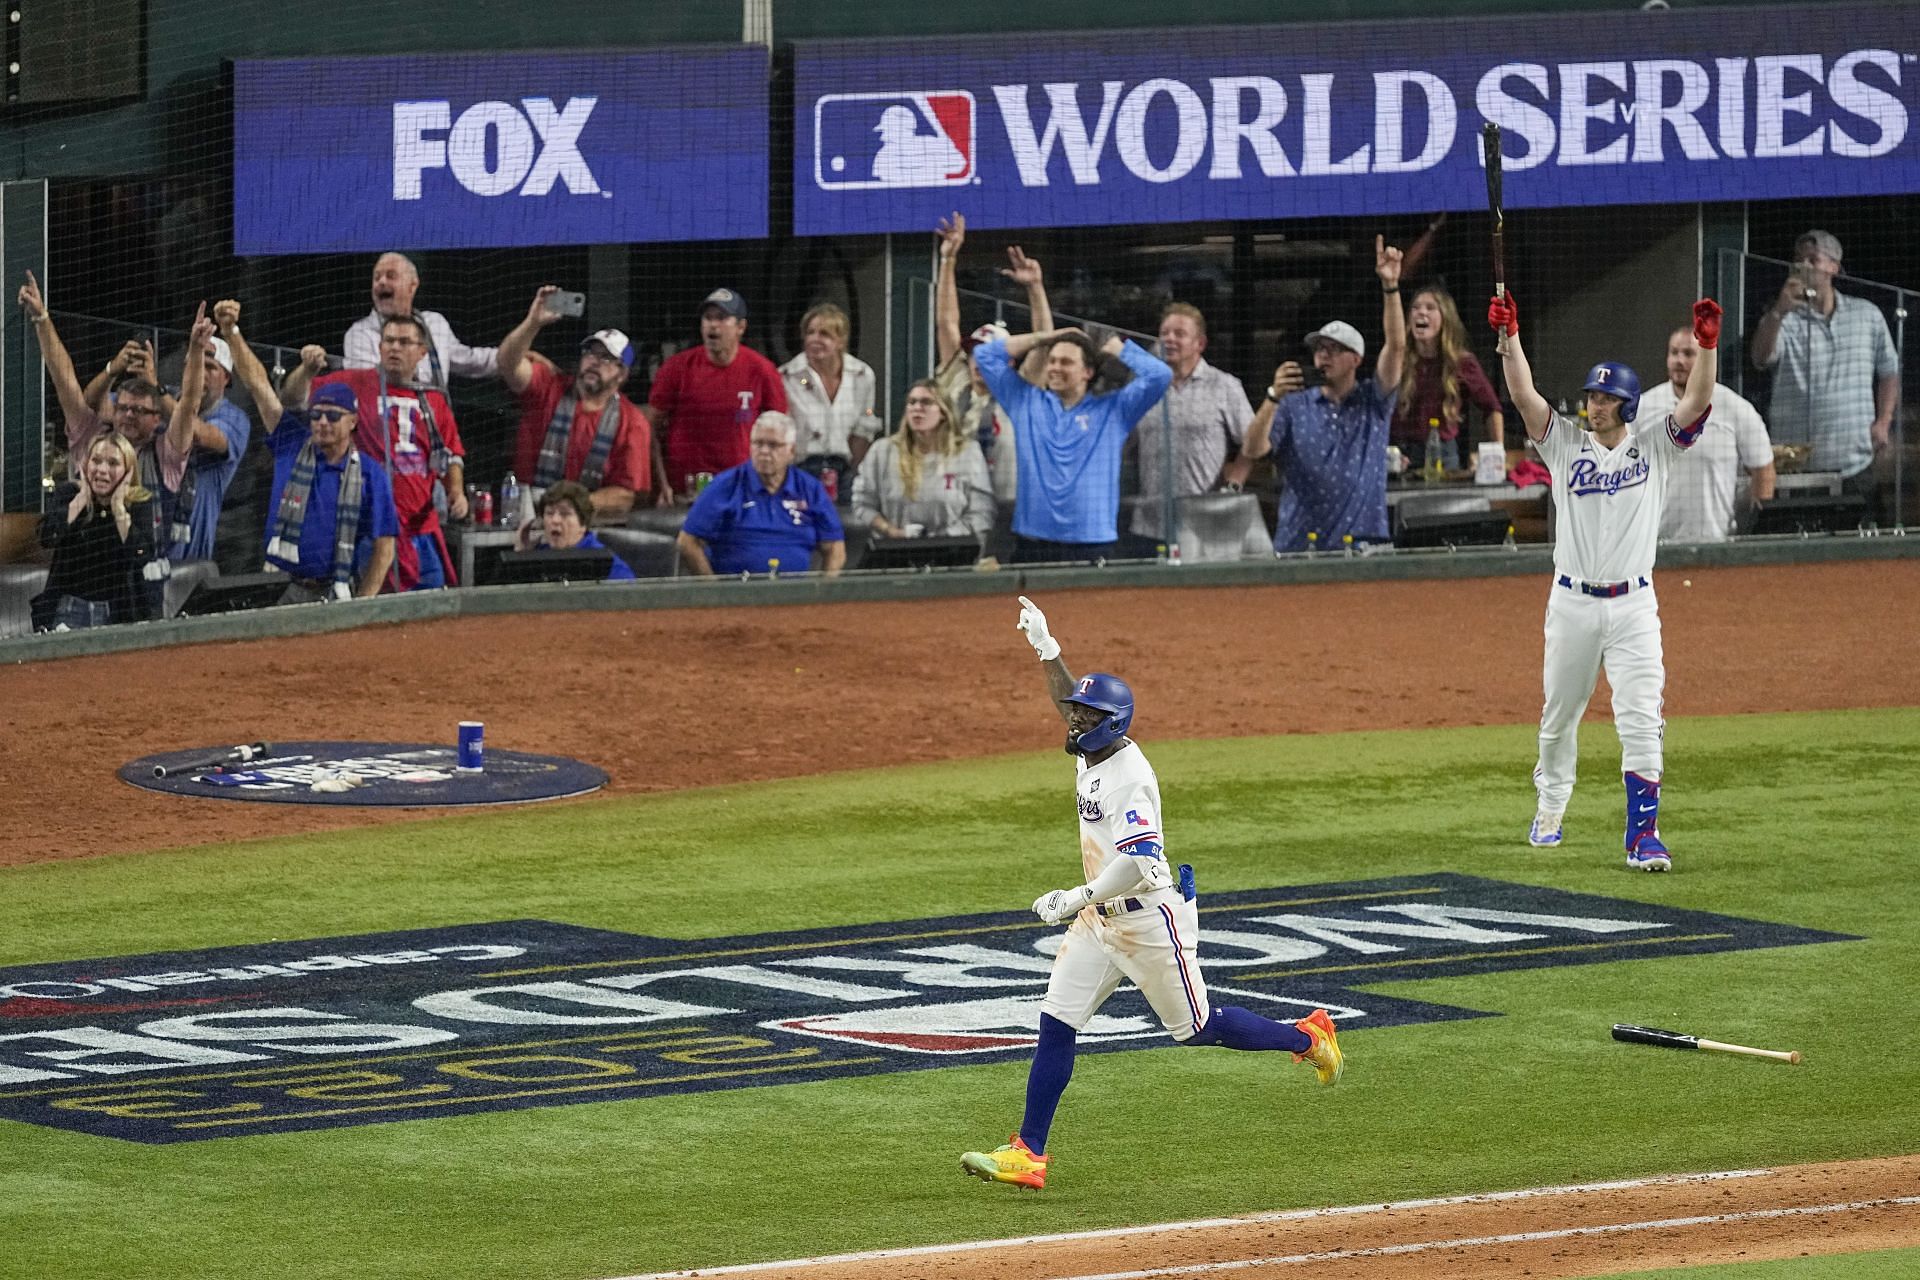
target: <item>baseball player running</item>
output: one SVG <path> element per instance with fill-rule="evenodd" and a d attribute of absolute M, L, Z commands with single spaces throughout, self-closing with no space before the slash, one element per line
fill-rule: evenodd
<path fill-rule="evenodd" d="M 1190 866 L 1181 866 L 1178 884 L 1164 854 L 1157 778 L 1138 745 L 1126 737 L 1134 707 L 1131 689 L 1113 674 L 1096 673 L 1073 678 L 1039 608 L 1022 596 L 1018 625 L 1043 663 L 1049 694 L 1067 725 L 1066 751 L 1077 758 L 1077 802 L 1084 884 L 1043 894 L 1031 908 L 1047 924 L 1071 922 L 1054 961 L 1041 1011 L 1038 1041 L 1029 1074 L 1024 1119 L 1007 1144 L 989 1152 L 967 1152 L 960 1158 L 963 1171 L 984 1180 L 1042 1189 L 1051 1159 L 1044 1150 L 1054 1112 L 1072 1073 L 1077 1035 L 1124 979 L 1137 986 L 1176 1043 L 1246 1050 L 1284 1050 L 1313 1065 L 1320 1084 L 1334 1085 L 1344 1069 L 1334 1023 L 1323 1008 L 1294 1023 L 1277 1023 L 1238 1007 L 1211 1007 L 1196 956 L 1198 929 Z"/>
<path fill-rule="evenodd" d="M 1578 728 L 1603 663 L 1610 683 L 1626 791 L 1625 847 L 1630 868 L 1669 871 L 1673 862 L 1657 827 L 1662 765 L 1664 666 L 1657 602 L 1651 580 L 1657 536 L 1672 464 L 1704 432 L 1716 378 L 1721 309 L 1711 298 L 1693 304 L 1693 333 L 1701 351 L 1679 400 L 1662 422 L 1634 425 L 1641 385 L 1632 368 L 1611 361 L 1594 365 L 1584 384 L 1590 430 L 1553 411 L 1535 388 L 1520 341 L 1516 303 L 1510 293 L 1492 299 L 1487 316 L 1501 338 L 1507 384 L 1530 438 L 1551 472 L 1558 530 L 1545 624 L 1544 697 L 1535 780 L 1539 804 L 1527 838 L 1536 847 L 1554 847 L 1562 841 L 1563 816 L 1575 781 Z"/>

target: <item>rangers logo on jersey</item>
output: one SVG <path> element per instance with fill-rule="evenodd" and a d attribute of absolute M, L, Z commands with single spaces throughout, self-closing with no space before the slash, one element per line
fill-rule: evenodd
<path fill-rule="evenodd" d="M 1077 797 L 1079 813 L 1083 821 L 1092 822 L 1099 822 L 1103 817 L 1103 812 L 1098 802 L 1089 796 Z"/>
<path fill-rule="evenodd" d="M 1609 471 L 1601 470 L 1594 458 L 1583 456 L 1575 460 L 1569 470 L 1568 483 L 1570 493 L 1575 497 L 1602 494 L 1610 496 L 1623 489 L 1645 484 L 1650 477 L 1651 469 L 1647 461 L 1639 457 L 1637 451 L 1630 451 L 1628 456 L 1634 460 L 1631 464 Z"/>
<path fill-rule="evenodd" d="M 814 110 L 815 146 L 814 181 L 825 190 L 849 190 L 940 187 L 969 184 L 975 179 L 975 98 L 969 91 L 827 94 L 816 100 Z"/>

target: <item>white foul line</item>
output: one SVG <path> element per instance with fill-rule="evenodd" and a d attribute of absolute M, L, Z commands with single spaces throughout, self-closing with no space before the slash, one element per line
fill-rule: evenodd
<path fill-rule="evenodd" d="M 1305 1221 L 1391 1211 L 1503 1202 L 1542 1197 L 1677 1185 L 1767 1176 L 1776 1170 L 1757 1168 L 1482 1193 L 1358 1205 L 1287 1211 L 1021 1237 L 847 1253 L 790 1260 L 708 1267 L 616 1277 L 612 1280 L 687 1280 L 691 1278 L 744 1274 L 779 1269 L 921 1257 L 1062 1242 L 1121 1238 L 1138 1235 L 1292 1221 Z"/>
<path fill-rule="evenodd" d="M 1920 1195 L 1806 1207 L 1779 1208 L 1720 1214 L 1454 1239 L 1199 1264 L 1142 1270 L 1084 1275 L 1061 1280 L 1156 1280 L 1161 1277 L 1188 1276 L 1266 1266 L 1404 1255 L 1438 1250 L 1536 1242 L 1580 1237 L 1733 1223 L 1787 1217 L 1849 1212 L 1872 1208 L 1920 1204 Z"/>

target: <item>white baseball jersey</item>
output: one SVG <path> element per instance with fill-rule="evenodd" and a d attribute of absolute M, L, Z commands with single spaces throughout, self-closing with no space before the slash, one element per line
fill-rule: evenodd
<path fill-rule="evenodd" d="M 1187 1040 L 1206 1024 L 1210 1008 L 1207 989 L 1197 958 L 1198 923 L 1196 906 L 1176 889 L 1163 851 L 1149 856 L 1128 851 L 1161 845 L 1158 780 L 1139 747 L 1130 741 L 1097 766 L 1079 758 L 1076 790 L 1084 874 L 1090 881 L 1117 858 L 1130 858 L 1146 881 L 1118 898 L 1119 914 L 1105 915 L 1094 905 L 1083 909 L 1072 923 L 1054 961 L 1041 1010 L 1078 1031 L 1083 1029 L 1124 979 L 1134 982 L 1166 1029 L 1177 1040 Z"/>
<path fill-rule="evenodd" d="M 1157 777 L 1138 745 L 1129 740 L 1099 765 L 1089 766 L 1085 757 L 1077 757 L 1076 795 L 1079 814 L 1084 877 L 1091 883 L 1117 858 L 1134 856 L 1128 851 L 1146 842 L 1165 847 L 1160 828 L 1160 799 Z M 1153 859 L 1135 858 L 1143 874 L 1152 874 L 1150 863 L 1158 862 L 1157 886 L 1172 884 L 1163 853 Z"/>
<path fill-rule="evenodd" d="M 1772 463 L 1772 448 L 1765 425 L 1756 407 L 1732 389 L 1717 383 L 1712 394 L 1712 417 L 1696 444 L 1674 464 L 1659 533 L 1661 542 L 1723 542 L 1734 532 L 1736 487 L 1742 469 L 1756 470 Z M 1644 393 L 1640 413 L 1663 416 L 1672 412 L 1680 394 L 1669 381 Z"/>
<path fill-rule="evenodd" d="M 1551 416 L 1547 435 L 1534 446 L 1550 471 L 1557 519 L 1554 565 L 1557 572 L 1587 583 L 1616 583 L 1652 573 L 1659 529 L 1673 464 L 1697 438 L 1704 421 L 1683 432 L 1670 416 L 1642 413 L 1615 449 L 1606 449 L 1574 419 L 1557 413 Z"/>

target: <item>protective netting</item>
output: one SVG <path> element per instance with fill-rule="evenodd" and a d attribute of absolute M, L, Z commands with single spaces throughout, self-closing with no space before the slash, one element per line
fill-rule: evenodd
<path fill-rule="evenodd" d="M 613 470 L 583 421 L 559 470 L 595 481 L 582 521 L 643 575 L 685 568 L 673 545 L 691 489 L 749 454 L 746 419 L 725 456 L 685 449 L 697 413 L 684 382 L 665 394 L 662 367 L 703 341 L 701 314 L 716 288 L 734 292 L 720 317 L 789 377 L 774 382 L 802 407 L 797 457 L 828 486 L 851 544 L 944 526 L 1005 558 L 1022 530 L 1095 557 L 1178 557 L 1258 552 L 1276 520 L 1273 466 L 1240 458 L 1247 423 L 1288 362 L 1312 368 L 1308 338 L 1334 320 L 1354 327 L 1371 377 L 1386 337 L 1374 238 L 1400 253 L 1400 303 L 1447 295 L 1440 319 L 1408 340 L 1476 358 L 1506 427 L 1490 480 L 1525 458 L 1483 311 L 1495 283 L 1477 129 L 1489 115 L 1506 125 L 1504 285 L 1520 302 L 1538 388 L 1577 409 L 1585 370 L 1600 358 L 1631 363 L 1649 389 L 1667 379 L 1667 338 L 1702 289 L 1728 305 L 1722 377 L 1771 423 L 1779 496 L 1862 498 L 1856 523 L 1905 524 L 1913 501 L 1897 404 L 1912 367 L 1913 147 L 1895 48 L 1917 25 L 1901 8 L 1848 6 L 1858 20 L 1795 40 L 1732 33 L 1700 16 L 1541 19 L 1490 52 L 1486 20 L 1064 35 L 955 37 L 945 42 L 786 42 L 776 22 L 774 44 L 438 55 L 446 30 L 388 33 L 408 53 L 256 61 L 213 21 L 194 31 L 157 12 L 153 46 L 177 80 L 89 104 L 28 76 L 4 127 L 14 155 L 4 236 L 10 289 L 36 269 L 41 296 L 6 316 L 9 557 L 31 558 L 19 521 L 45 509 L 42 561 L 67 552 L 54 596 L 121 582 L 119 617 L 170 614 L 210 577 L 257 574 L 283 523 L 292 462 L 274 448 L 241 366 L 256 362 L 276 395 L 315 345 L 319 382 L 357 358 L 376 361 L 386 312 L 425 316 L 416 378 L 446 395 L 410 397 L 398 372 L 354 403 L 405 436 L 380 458 L 398 507 L 437 502 L 452 577 L 485 580 L 516 541 L 500 491 L 559 476 L 522 434 L 529 400 L 491 361 L 547 283 L 585 296 L 533 333 L 533 365 L 574 376 L 594 335 L 634 403 L 668 400 L 631 475 Z M 1061 324 L 1153 349 L 1170 322 L 1179 391 L 1146 413 L 1118 465 L 1112 524 L 1021 524 L 1012 426 L 964 366 L 971 338 L 990 321 L 1022 335 L 1039 300 Z M 1490 498 L 1528 540 L 1552 535 L 1542 496 L 1523 485 L 1470 485 L 1476 445 L 1496 439 L 1495 416 L 1467 379 L 1448 376 L 1434 418 L 1393 426 L 1389 506 L 1425 482 L 1430 513 Z M 911 384 L 943 367 L 991 490 L 986 524 L 929 494 L 887 506 L 888 483 L 859 484 L 869 442 L 900 435 Z M 124 429 L 154 500 L 144 554 L 99 535 L 118 521 L 109 489 L 90 505 L 76 491 L 95 417 Z M 196 309 L 238 301 L 215 331 L 249 350 L 204 358 L 203 410 L 170 447 L 139 447 L 169 435 Z M 1848 324 L 1869 350 L 1830 351 L 1829 290 L 1812 280 L 1797 301 L 1781 291 L 1805 231 L 1837 269 Z M 1174 421 L 1197 354 L 1217 373 L 1210 426 Z M 122 407 L 110 385 L 129 363 L 163 394 Z M 359 579 L 328 560 L 295 562 L 321 595 Z M 1762 528 L 1748 493 L 1758 454 L 1736 469 L 1738 529 Z M 1095 398 L 1139 375 L 1092 350 Z M 946 273 L 936 223 L 957 211 L 971 223 Z M 56 333 L 74 373 L 47 378 L 38 359 Z M 708 394 L 739 395 L 756 417 L 774 398 L 723 380 Z M 1436 438 L 1451 474 L 1416 480 Z M 27 21 L 33 50 L 60 49 L 62 36 Z M 1783 333 L 1778 353 L 1755 348 L 1770 312 Z M 113 93 L 124 68 L 94 67 L 94 92 Z M 25 230 L 39 179 L 44 248 Z M 74 21 L 69 61 L 99 32 Z M 202 491 L 181 498 L 181 450 Z M 485 12 L 463 43 L 487 45 Z M 655 507 L 662 479 L 680 501 Z"/>

